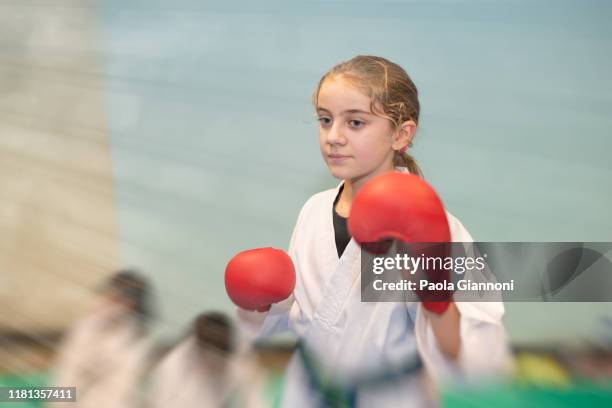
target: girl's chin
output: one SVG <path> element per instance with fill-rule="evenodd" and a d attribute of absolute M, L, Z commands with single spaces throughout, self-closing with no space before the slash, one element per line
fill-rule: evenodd
<path fill-rule="evenodd" d="M 330 171 L 331 175 L 337 179 L 342 180 L 350 180 L 355 179 L 357 175 L 353 172 L 347 169 L 334 168 L 333 166 L 330 166 Z"/>
<path fill-rule="evenodd" d="M 338 166 L 330 165 L 328 163 L 328 168 L 332 176 L 338 179 L 346 179 L 348 176 L 350 172 L 346 168 L 342 168 Z"/>

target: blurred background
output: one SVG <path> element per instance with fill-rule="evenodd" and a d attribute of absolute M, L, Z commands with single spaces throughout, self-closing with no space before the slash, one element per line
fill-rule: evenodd
<path fill-rule="evenodd" d="M 202 309 L 235 311 L 224 290 L 223 272 L 228 259 L 239 250 L 265 246 L 286 248 L 299 210 L 309 196 L 338 183 L 329 174 L 318 152 L 317 125 L 309 97 L 322 74 L 334 64 L 362 53 L 383 56 L 403 66 L 419 88 L 422 112 L 413 152 L 428 181 L 435 186 L 450 212 L 461 220 L 477 241 L 612 241 L 612 171 L 612 79 L 612 3 L 605 1 L 469 1 L 465 0 L 405 1 L 165 1 L 7 0 L 0 3 L 0 227 L 0 338 L 23 344 L 52 342 L 80 317 L 94 287 L 120 266 L 139 267 L 154 284 L 158 311 L 154 332 L 162 339 L 174 339 Z M 538 304 L 507 304 L 506 324 L 512 343 L 523 348 L 596 342 L 612 338 L 612 309 L 608 303 Z M 46 359 L 0 349 L 0 366 L 14 372 L 44 366 Z"/>

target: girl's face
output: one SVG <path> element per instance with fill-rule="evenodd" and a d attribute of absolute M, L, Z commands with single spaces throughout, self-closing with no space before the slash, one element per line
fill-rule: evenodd
<path fill-rule="evenodd" d="M 377 175 L 393 169 L 394 143 L 394 131 L 391 121 L 370 112 L 370 98 L 341 76 L 325 79 L 320 89 L 317 104 L 317 112 L 320 124 L 319 131 L 319 139 L 322 156 L 334 177 L 341 179 L 362 183 Z"/>
<path fill-rule="evenodd" d="M 94 306 L 94 310 L 97 315 L 103 317 L 110 319 L 115 319 L 132 313 L 134 308 L 133 302 L 129 300 L 112 290 L 107 289 L 98 295 Z"/>

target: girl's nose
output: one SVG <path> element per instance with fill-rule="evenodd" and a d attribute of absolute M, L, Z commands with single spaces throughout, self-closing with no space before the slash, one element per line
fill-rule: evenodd
<path fill-rule="evenodd" d="M 339 123 L 334 123 L 327 133 L 327 140 L 328 144 L 342 144 L 342 145 L 346 143 L 346 139 Z"/>

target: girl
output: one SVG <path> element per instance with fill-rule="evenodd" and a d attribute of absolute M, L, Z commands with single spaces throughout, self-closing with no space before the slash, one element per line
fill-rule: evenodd
<path fill-rule="evenodd" d="M 416 86 L 401 67 L 383 58 L 371 56 L 358 56 L 334 67 L 322 77 L 313 95 L 313 102 L 320 122 L 319 139 L 321 154 L 332 175 L 342 181 L 338 187 L 314 195 L 303 206 L 293 233 L 288 251 L 296 267 L 296 287 L 292 297 L 271 307 L 266 314 L 240 311 L 241 320 L 256 325 L 259 317 L 266 316 L 257 330 L 259 338 L 288 329 L 300 338 L 300 349 L 308 349 L 308 359 L 303 352 L 294 355 L 288 367 L 283 406 L 306 407 L 330 404 L 330 400 L 320 391 L 321 383 L 312 372 L 310 359 L 316 360 L 351 390 L 346 400 L 350 406 L 421 406 L 427 403 L 422 388 L 415 376 L 393 376 L 394 380 L 375 387 L 367 387 L 357 381 L 360 373 L 401 372 L 401 366 L 419 356 L 428 374 L 438 380 L 454 375 L 495 372 L 503 368 L 507 360 L 506 337 L 501 321 L 504 310 L 501 303 L 452 303 L 442 315 L 430 313 L 418 303 L 362 303 L 360 295 L 360 248 L 348 234 L 346 223 L 354 196 L 364 184 L 378 175 L 394 170 L 420 174 L 419 168 L 408 152 L 415 136 L 420 110 Z M 473 238 L 455 217 L 447 213 L 452 241 L 470 242 Z"/>

